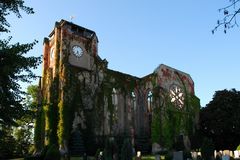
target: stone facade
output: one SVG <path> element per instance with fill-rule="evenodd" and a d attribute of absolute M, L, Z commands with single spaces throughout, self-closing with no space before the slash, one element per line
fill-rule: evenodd
<path fill-rule="evenodd" d="M 56 22 L 54 29 L 48 38 L 44 38 L 43 71 L 43 75 L 41 81 L 41 107 L 42 117 L 42 138 L 38 140 L 44 145 L 57 143 L 64 152 L 69 152 L 70 145 L 73 145 L 72 139 L 75 132 L 81 133 L 80 135 L 87 152 L 93 152 L 88 145 L 96 144 L 97 147 L 101 147 L 104 138 L 109 137 L 127 137 L 131 138 L 133 146 L 138 150 L 149 151 L 153 142 L 152 136 L 157 128 L 152 126 L 154 116 L 160 117 L 156 123 L 161 122 L 157 127 L 160 140 L 156 140 L 161 146 L 165 146 L 164 138 L 166 129 L 164 124 L 171 124 L 171 115 L 178 113 L 182 113 L 178 123 L 180 127 L 176 132 L 174 136 L 179 135 L 192 135 L 197 126 L 199 107 L 199 103 L 193 103 L 196 101 L 200 102 L 194 93 L 194 83 L 189 74 L 183 72 L 162 64 L 157 67 L 154 72 L 142 78 L 137 77 L 108 69 L 108 63 L 106 59 L 101 59 L 98 53 L 98 39 L 94 31 L 79 26 L 64 20 L 59 21 L 61 22 Z M 159 112 L 154 112 L 155 109 L 159 109 Z M 168 110 L 169 105 L 173 109 Z M 187 122 L 191 122 L 189 126 Z"/>

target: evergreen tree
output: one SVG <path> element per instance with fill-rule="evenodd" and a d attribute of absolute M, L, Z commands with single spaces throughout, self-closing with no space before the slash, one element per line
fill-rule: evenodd
<path fill-rule="evenodd" d="M 24 1 L 22 0 L 0 0 L 0 32 L 10 32 L 10 30 L 8 28 L 10 27 L 10 23 L 7 21 L 6 16 L 12 14 L 10 13 L 14 13 L 18 18 L 21 18 L 20 10 L 24 11 L 28 14 L 32 14 L 34 13 L 33 8 L 28 7 L 24 5 Z"/>
<path fill-rule="evenodd" d="M 0 69 L 1 67 L 0 74 L 0 125 L 16 125 L 16 120 L 22 117 L 25 113 L 22 102 L 23 100 L 22 96 L 25 92 L 21 91 L 21 87 L 19 84 L 20 81 L 25 82 L 30 82 L 30 80 L 36 78 L 35 75 L 31 69 L 35 69 L 41 62 L 40 57 L 35 57 L 31 56 L 26 58 L 26 53 L 33 48 L 37 41 L 31 43 L 25 44 L 15 43 L 17 44 L 10 44 L 11 36 L 7 39 L 0 39 Z M 14 13 L 18 18 L 22 18 L 20 12 L 21 10 L 29 14 L 34 14 L 33 9 L 24 5 L 24 0 L 0 0 L 0 34 L 6 33 L 11 31 L 9 29 L 10 25 L 6 18 L 7 15 Z"/>

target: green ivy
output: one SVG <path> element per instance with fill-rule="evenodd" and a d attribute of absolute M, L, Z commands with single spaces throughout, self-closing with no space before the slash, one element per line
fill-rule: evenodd
<path fill-rule="evenodd" d="M 56 92 L 58 89 L 58 77 L 55 77 L 53 81 L 51 86 L 50 87 L 50 103 L 51 104 L 47 105 L 46 111 L 47 123 L 48 127 L 48 131 L 49 145 L 58 144 L 57 129 L 59 117 L 58 110 L 58 103 L 57 105 L 58 99 L 58 92 Z"/>
<path fill-rule="evenodd" d="M 62 100 L 61 100 L 58 105 L 59 111 L 59 116 L 58 131 L 57 130 L 58 136 L 58 141 L 60 145 L 63 145 L 64 144 L 64 140 L 68 140 L 70 136 L 70 132 L 71 128 L 70 123 L 69 125 L 71 115 L 69 113 L 70 107 L 65 104 L 66 105 L 64 105 Z"/>
<path fill-rule="evenodd" d="M 161 135 L 161 111 L 160 107 L 157 107 L 153 109 L 153 114 L 151 128 L 151 133 L 152 143 L 157 142 L 155 143 L 160 143 Z"/>
<path fill-rule="evenodd" d="M 44 136 L 42 136 L 42 133 L 44 133 L 43 130 L 44 132 L 45 124 L 44 111 L 42 108 L 41 110 L 37 112 L 37 116 L 35 121 L 34 132 L 34 145 L 35 151 L 39 151 L 43 148 Z"/>

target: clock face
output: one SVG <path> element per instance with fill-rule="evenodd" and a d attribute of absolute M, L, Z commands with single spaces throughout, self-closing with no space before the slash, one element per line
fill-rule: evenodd
<path fill-rule="evenodd" d="M 184 94 L 182 90 L 179 86 L 175 85 L 172 85 L 170 88 L 170 94 L 171 102 L 181 109 L 182 107 L 183 109 L 184 103 Z"/>
<path fill-rule="evenodd" d="M 77 45 L 74 45 L 72 48 L 72 50 L 73 54 L 77 57 L 81 57 L 83 53 L 83 51 L 81 47 Z"/>

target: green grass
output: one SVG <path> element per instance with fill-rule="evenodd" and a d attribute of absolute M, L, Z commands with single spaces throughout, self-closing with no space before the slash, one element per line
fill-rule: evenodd
<path fill-rule="evenodd" d="M 71 157 L 70 160 L 82 160 L 84 158 L 80 157 Z"/>
<path fill-rule="evenodd" d="M 140 159 L 145 160 L 155 160 L 155 156 L 151 155 L 145 155 L 147 156 L 142 156 L 142 158 Z M 83 160 L 83 158 L 81 157 L 71 157 L 70 160 Z M 93 157 L 88 157 L 88 160 L 95 160 L 95 158 Z M 13 160 L 24 160 L 24 158 L 18 158 L 16 159 L 10 159 Z M 135 157 L 133 157 L 133 160 L 135 160 Z"/>
<path fill-rule="evenodd" d="M 145 155 L 147 156 L 142 156 L 142 158 L 140 159 L 145 160 L 155 160 L 155 156 L 151 155 Z"/>
<path fill-rule="evenodd" d="M 83 158 L 81 157 L 71 157 L 70 160 L 83 160 Z M 95 158 L 93 157 L 89 157 L 88 155 L 88 160 L 95 160 Z"/>
<path fill-rule="evenodd" d="M 155 156 L 151 155 L 145 155 L 147 156 L 142 156 L 142 158 L 140 159 L 145 160 L 155 160 Z M 71 157 L 70 160 L 83 160 L 83 158 L 81 157 Z M 95 160 L 95 158 L 93 157 L 88 157 L 88 160 Z M 133 160 L 135 160 L 135 157 L 133 157 Z"/>

